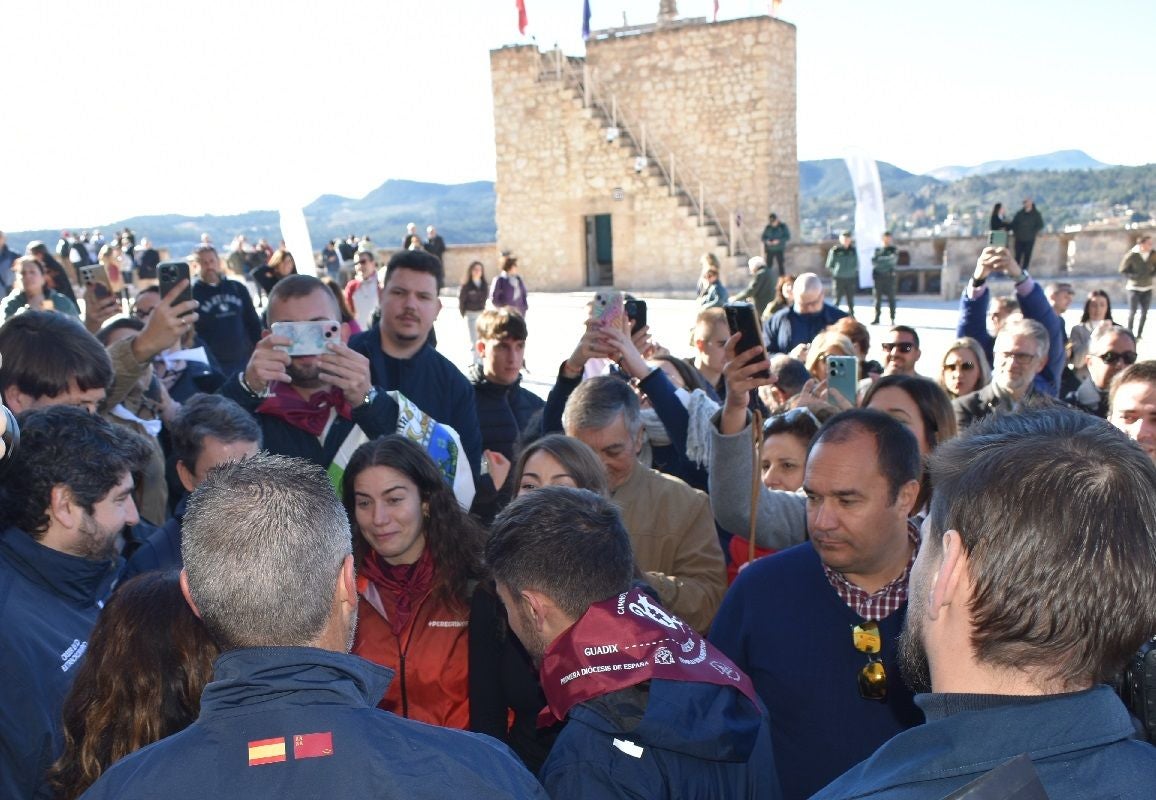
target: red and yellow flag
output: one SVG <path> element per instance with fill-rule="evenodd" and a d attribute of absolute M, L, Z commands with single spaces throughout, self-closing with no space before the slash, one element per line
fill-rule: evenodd
<path fill-rule="evenodd" d="M 251 741 L 248 744 L 248 760 L 249 766 L 256 766 L 286 761 L 286 742 L 284 737 Z"/>

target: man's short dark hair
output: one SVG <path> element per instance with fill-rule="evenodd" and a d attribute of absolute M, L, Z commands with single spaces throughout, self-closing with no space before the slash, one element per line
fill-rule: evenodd
<path fill-rule="evenodd" d="M 811 376 L 803 362 L 786 354 L 777 354 L 771 357 L 770 370 L 777 379 L 775 384 L 787 397 L 793 397 L 801 392 L 804 386 Z"/>
<path fill-rule="evenodd" d="M 915 347 L 920 348 L 920 342 L 918 332 L 912 327 L 904 325 L 894 325 L 889 329 L 889 333 L 905 333 L 909 335 L 913 338 Z"/>
<path fill-rule="evenodd" d="M 39 540 L 48 527 L 52 487 L 65 485 L 76 503 L 88 513 L 119 484 L 125 474 L 141 471 L 152 453 L 149 443 L 136 433 L 73 406 L 51 406 L 25 412 L 18 417 L 21 434 L 21 445 L 12 455 L 0 483 L 0 529 L 10 526 L 19 528 Z"/>
<path fill-rule="evenodd" d="M 1014 670 L 1043 670 L 1052 679 L 1076 686 L 1110 677 L 1156 628 L 1156 467 L 1142 451 L 1104 421 L 1072 409 L 1054 407 L 1010 415 L 993 415 L 972 426 L 962 437 L 943 444 L 929 457 L 934 488 L 924 546 L 938 553 L 944 531 L 958 530 L 967 555 L 971 585 L 972 646 L 980 661 Z"/>
<path fill-rule="evenodd" d="M 112 383 L 113 371 L 110 358 L 101 343 L 75 319 L 60 313 L 49 311 L 26 311 L 8 320 L 0 329 L 0 352 L 4 360 L 0 368 L 0 392 L 14 386 L 21 392 L 33 398 L 53 398 L 69 390 L 70 381 L 74 381 L 79 390 L 106 389 Z"/>
<path fill-rule="evenodd" d="M 486 340 L 493 340 L 512 339 L 518 341 L 525 341 L 528 337 L 528 330 L 524 319 L 518 311 L 508 308 L 498 309 L 488 309 L 480 314 L 476 323 L 476 331 L 479 339 Z"/>
<path fill-rule="evenodd" d="M 230 399 L 217 395 L 197 394 L 184 403 L 169 427 L 173 458 L 191 471 L 195 471 L 195 465 L 204 448 L 205 438 L 212 437 L 226 444 L 238 442 L 253 442 L 261 447 L 261 430 L 253 416 Z"/>
<path fill-rule="evenodd" d="M 440 292 L 444 285 L 444 269 L 440 260 L 430 253 L 420 250 L 406 250 L 393 253 L 386 265 L 382 283 L 387 283 L 397 269 L 402 268 L 429 274 L 435 277 L 437 288 Z"/>
<path fill-rule="evenodd" d="M 120 316 L 110 320 L 96 333 L 96 337 L 103 347 L 108 347 L 110 338 L 114 332 L 121 330 L 131 330 L 135 332 L 139 332 L 143 330 L 146 324 L 143 320 L 133 317 L 126 317 Z"/>
<path fill-rule="evenodd" d="M 1129 383 L 1148 383 L 1156 388 L 1156 360 L 1144 360 L 1129 366 L 1117 375 L 1112 382 L 1109 394 L 1109 408 L 1114 407 L 1116 394 L 1120 386 Z"/>
<path fill-rule="evenodd" d="M 319 278 L 310 275 L 294 273 L 284 277 L 277 281 L 269 293 L 267 308 L 271 308 L 275 302 L 307 297 L 316 292 L 322 292 L 329 298 L 333 305 L 334 315 L 333 319 L 340 322 L 342 318 L 337 302 L 331 291 Z"/>
<path fill-rule="evenodd" d="M 870 409 L 852 409 L 836 415 L 825 423 L 811 445 L 811 452 L 822 443 L 842 444 L 859 434 L 867 434 L 875 440 L 878 471 L 887 478 L 891 504 L 895 504 L 900 490 L 907 482 L 920 480 L 922 472 L 922 462 L 918 443 L 914 435 L 906 426 L 884 413 Z"/>
<path fill-rule="evenodd" d="M 486 562 L 496 580 L 515 595 L 524 590 L 533 590 L 546 595 L 569 617 L 577 619 L 593 604 L 630 590 L 634 574 L 634 561 L 629 537 L 617 509 L 611 501 L 591 491 L 564 487 L 543 487 L 522 495 L 501 512 L 495 520 L 485 551 Z"/>

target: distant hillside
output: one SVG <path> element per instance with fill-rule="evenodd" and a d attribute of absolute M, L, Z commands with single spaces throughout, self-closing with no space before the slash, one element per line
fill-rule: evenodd
<path fill-rule="evenodd" d="M 970 214 L 982 224 L 996 201 L 1014 211 L 1024 196 L 1034 196 L 1051 230 L 1073 223 L 1083 223 L 1123 206 L 1150 215 L 1156 207 L 1156 163 L 1140 167 L 1113 167 L 1100 164 L 1079 151 L 1068 152 L 957 169 L 976 171 L 957 180 L 941 180 L 929 175 L 916 175 L 879 161 L 888 224 L 899 231 L 933 225 L 949 214 Z M 433 223 L 449 244 L 492 242 L 496 239 L 494 183 L 483 181 L 453 185 L 389 180 L 360 199 L 323 194 L 305 208 L 314 245 L 318 250 L 329 238 L 368 234 L 381 247 L 399 246 L 407 223 L 414 222 L 422 229 Z M 98 226 L 107 234 L 127 226 L 177 257 L 190 252 L 204 231 L 220 246 L 225 248 L 238 232 L 253 240 L 264 237 L 276 245 L 280 238 L 277 212 L 265 210 L 227 216 L 145 215 Z M 841 158 L 799 162 L 801 227 L 798 238 L 819 237 L 845 226 L 853 218 L 854 202 L 849 175 Z M 40 239 L 54 247 L 59 229 L 7 233 L 12 248 L 22 250 L 29 240 Z M 987 169 L 994 164 L 1076 164 L 1082 161 L 1096 165 L 1078 169 L 1068 166 L 1045 169 Z"/>
<path fill-rule="evenodd" d="M 370 236 L 373 241 L 384 247 L 400 245 L 408 222 L 417 223 L 423 235 L 426 225 L 433 224 L 448 243 L 492 242 L 496 239 L 495 201 L 492 181 L 447 185 L 397 180 L 389 180 L 360 199 L 323 195 L 305 207 L 306 217 L 315 249 L 319 250 L 329 239 L 353 234 Z M 264 237 L 275 245 L 281 238 L 277 211 L 257 210 L 242 214 L 222 216 L 210 215 L 191 217 L 176 215 L 141 216 L 97 226 L 108 236 L 112 231 L 130 227 L 139 237 L 146 236 L 175 256 L 186 254 L 199 242 L 201 233 L 207 232 L 219 247 L 226 247 L 238 233 L 243 233 L 251 242 Z M 29 240 L 40 239 L 54 247 L 61 231 L 55 229 L 8 233 L 11 247 L 23 249 Z"/>
<path fill-rule="evenodd" d="M 1011 170 L 1020 171 L 1036 171 L 1049 170 L 1062 171 L 1092 169 L 1105 169 L 1113 166 L 1098 161 L 1080 150 L 1066 150 L 1053 153 L 1009 160 L 990 161 L 974 166 L 951 166 L 938 168 L 930 171 L 925 175 L 944 181 L 954 181 L 964 177 Z"/>
<path fill-rule="evenodd" d="M 824 159 L 799 162 L 799 192 L 801 201 L 829 199 L 852 195 L 853 188 L 845 162 L 841 159 Z M 931 186 L 941 185 L 941 181 L 931 177 L 912 174 L 886 162 L 877 162 L 881 181 L 887 191 L 904 192 L 917 192 Z"/>

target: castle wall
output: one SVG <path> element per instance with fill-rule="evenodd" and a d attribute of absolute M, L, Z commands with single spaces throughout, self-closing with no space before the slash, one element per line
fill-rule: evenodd
<path fill-rule="evenodd" d="M 491 53 L 497 163 L 495 189 L 499 247 L 515 253 L 526 282 L 537 290 L 574 290 L 587 285 L 585 216 L 611 215 L 614 284 L 624 289 L 663 290 L 695 285 L 702 253 L 711 251 L 730 269 L 725 247 L 672 195 L 668 186 L 651 169 L 635 172 L 636 151 L 625 136 L 607 142 L 605 122 L 585 106 L 580 92 L 548 74 L 552 59 L 529 46 L 502 48 Z M 691 165 L 704 182 L 707 205 L 721 203 L 743 215 L 750 252 L 762 252 L 758 240 L 768 212 L 773 209 L 797 231 L 797 156 L 795 142 L 794 26 L 764 17 L 716 24 L 682 23 L 634 35 L 589 41 L 587 62 L 592 68 L 594 90 L 607 103 L 612 92 L 636 134 L 644 117 L 648 139 L 676 152 L 675 178 Z"/>
<path fill-rule="evenodd" d="M 751 252 L 761 252 L 758 240 L 769 213 L 773 211 L 795 231 L 798 227 L 798 181 L 796 127 L 796 55 L 795 28 L 791 24 L 764 16 L 707 24 L 685 21 L 634 35 L 588 41 L 586 59 L 600 93 L 613 92 L 628 121 L 646 120 L 647 135 L 675 154 L 675 173 L 683 163 L 702 181 L 710 198 L 742 215 Z"/>

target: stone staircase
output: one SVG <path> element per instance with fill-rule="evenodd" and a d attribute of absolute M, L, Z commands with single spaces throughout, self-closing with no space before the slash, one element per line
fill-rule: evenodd
<path fill-rule="evenodd" d="M 680 214 L 695 225 L 704 245 L 704 252 L 712 252 L 724 267 L 745 267 L 747 258 L 745 241 L 732 241 L 731 215 L 727 210 L 710 203 L 702 186 L 689 167 L 681 164 L 675 155 L 663 149 L 660 142 L 647 133 L 644 122 L 630 116 L 629 111 L 618 105 L 612 95 L 608 100 L 596 91 L 584 69 L 584 59 L 577 57 L 558 58 L 555 54 L 543 54 L 543 64 L 539 77 L 540 81 L 558 81 L 564 97 L 574 104 L 592 124 L 598 126 L 607 142 L 621 148 L 624 174 L 641 176 L 648 187 L 665 192 Z"/>

